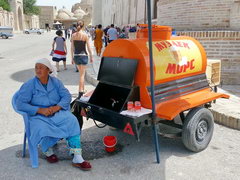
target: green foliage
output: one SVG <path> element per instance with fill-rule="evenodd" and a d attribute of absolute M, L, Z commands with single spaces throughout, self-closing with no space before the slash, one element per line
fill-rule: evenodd
<path fill-rule="evenodd" d="M 39 7 L 35 6 L 36 2 L 36 0 L 23 0 L 23 6 L 24 14 L 30 15 L 34 14 L 38 15 L 40 12 L 40 11 Z"/>
<path fill-rule="evenodd" d="M 0 7 L 1 7 L 5 10 L 10 11 L 11 10 L 10 7 L 8 0 L 0 0 Z"/>

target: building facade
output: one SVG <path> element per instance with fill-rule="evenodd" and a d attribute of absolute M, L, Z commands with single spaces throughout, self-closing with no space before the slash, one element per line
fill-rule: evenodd
<path fill-rule="evenodd" d="M 221 75 L 223 84 L 240 84 L 240 30 L 240 0 L 170 0 L 151 0 L 152 8 L 152 21 L 156 24 L 170 26 L 176 29 L 179 35 L 184 35 L 191 36 L 199 40 L 204 47 L 208 58 L 215 59 L 220 59 L 222 63 Z M 101 0 L 101 6 L 99 0 L 93 0 L 93 21 L 95 26 L 99 22 L 106 26 L 112 23 L 118 26 L 133 25 L 146 22 L 146 5 L 145 0 Z"/>
<path fill-rule="evenodd" d="M 8 1 L 10 5 L 12 13 L 13 11 L 14 17 L 14 30 L 17 31 L 23 31 L 21 30 L 25 29 L 24 17 L 23 10 L 23 1 L 21 0 L 8 0 Z"/>
<path fill-rule="evenodd" d="M 4 11 L 2 7 L 0 7 L 0 26 L 7 26 L 14 27 L 14 16 L 13 12 L 9 12 L 5 10 Z"/>
<path fill-rule="evenodd" d="M 71 11 L 67 9 L 64 6 L 63 8 L 58 10 L 55 20 L 56 22 L 60 23 L 63 28 L 70 28 L 80 20 L 82 20 L 85 24 L 87 26 L 91 23 L 92 15 L 92 5 L 87 1 L 81 1 L 81 3 L 77 3 L 72 6 Z"/>
<path fill-rule="evenodd" d="M 164 25 L 171 26 L 178 30 L 239 30 L 240 26 L 240 1 L 232 0 L 201 0 L 203 1 L 195 0 L 151 0 L 152 10 L 152 16 L 153 22 L 159 24 Z M 142 23 L 146 22 L 146 0 L 93 0 L 93 24 L 98 24 L 98 22 L 103 22 L 104 25 L 108 25 L 112 23 L 121 26 L 129 24 L 133 24 Z"/>
<path fill-rule="evenodd" d="M 48 27 L 53 28 L 55 23 L 60 23 L 62 27 L 68 28 L 77 23 L 78 20 L 83 20 L 87 26 L 90 22 L 91 24 L 92 10 L 92 0 L 83 0 L 79 3 L 77 3 L 73 5 L 71 10 L 64 8 L 57 10 L 57 8 L 53 6 L 38 6 L 40 9 L 40 13 L 39 17 L 40 21 L 40 27 L 42 28 L 46 28 Z"/>
<path fill-rule="evenodd" d="M 103 0 L 93 0 L 92 9 L 92 25 L 94 25 L 94 26 L 98 24 L 103 24 L 102 17 L 102 1 L 105 1 Z"/>
<path fill-rule="evenodd" d="M 39 28 L 40 26 L 39 16 L 35 15 L 24 15 L 25 24 L 25 28 L 29 29 L 30 28 Z"/>
<path fill-rule="evenodd" d="M 57 11 L 56 7 L 52 6 L 38 6 L 40 9 L 39 20 L 40 28 L 44 29 L 48 27 L 52 28 L 53 26 L 54 20 L 56 16 Z"/>
<path fill-rule="evenodd" d="M 93 0 L 81 0 L 81 2 L 79 3 L 75 3 L 77 4 L 73 5 L 71 11 L 74 12 L 78 7 L 79 5 L 83 11 L 87 14 L 92 14 L 92 8 Z"/>
<path fill-rule="evenodd" d="M 5 11 L 1 6 L 0 9 L 0 26 L 9 26 L 14 28 L 14 31 L 21 31 L 25 29 L 26 28 L 39 28 L 39 16 L 35 15 L 25 15 L 23 12 L 23 1 L 21 0 L 8 0 L 9 3 L 11 8 L 11 12 Z"/>
<path fill-rule="evenodd" d="M 146 10 L 146 1 L 144 0 L 93 0 L 93 25 L 96 25 L 101 23 L 105 26 L 112 24 L 114 24 L 121 27 L 121 26 L 128 25 L 134 25 L 138 23 L 143 23 L 147 21 Z M 157 6 L 157 0 L 151 0 L 152 8 L 152 20 L 156 19 L 156 16 L 153 15 L 156 14 Z"/>

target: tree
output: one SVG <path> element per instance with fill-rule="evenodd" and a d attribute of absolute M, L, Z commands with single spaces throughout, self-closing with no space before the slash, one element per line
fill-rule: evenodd
<path fill-rule="evenodd" d="M 11 10 L 10 7 L 8 0 L 0 0 L 0 7 L 1 7 L 5 10 L 10 11 Z"/>
<path fill-rule="evenodd" d="M 34 14 L 38 15 L 40 12 L 40 11 L 39 7 L 35 6 L 36 2 L 36 0 L 23 0 L 23 6 L 24 14 L 30 15 Z"/>

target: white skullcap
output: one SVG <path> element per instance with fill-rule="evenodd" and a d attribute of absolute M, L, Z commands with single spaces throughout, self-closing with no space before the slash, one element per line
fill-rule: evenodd
<path fill-rule="evenodd" d="M 48 67 L 51 72 L 51 74 L 49 75 L 56 77 L 57 77 L 57 73 L 56 69 L 47 58 L 44 58 L 37 60 L 35 64 L 39 64 L 37 63 L 42 64 Z"/>

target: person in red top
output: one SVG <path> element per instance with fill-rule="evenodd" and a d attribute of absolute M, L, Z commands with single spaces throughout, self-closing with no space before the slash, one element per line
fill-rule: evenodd
<path fill-rule="evenodd" d="M 52 46 L 53 56 L 52 60 L 56 62 L 57 73 L 58 72 L 60 71 L 59 64 L 60 61 L 63 61 L 64 69 L 65 70 L 67 69 L 66 65 L 66 61 L 67 49 L 65 39 L 66 38 L 62 37 L 63 33 L 61 30 L 58 30 L 56 33 L 58 36 L 54 38 L 54 40 Z M 55 45 L 56 43 L 56 47 L 55 49 Z"/>

